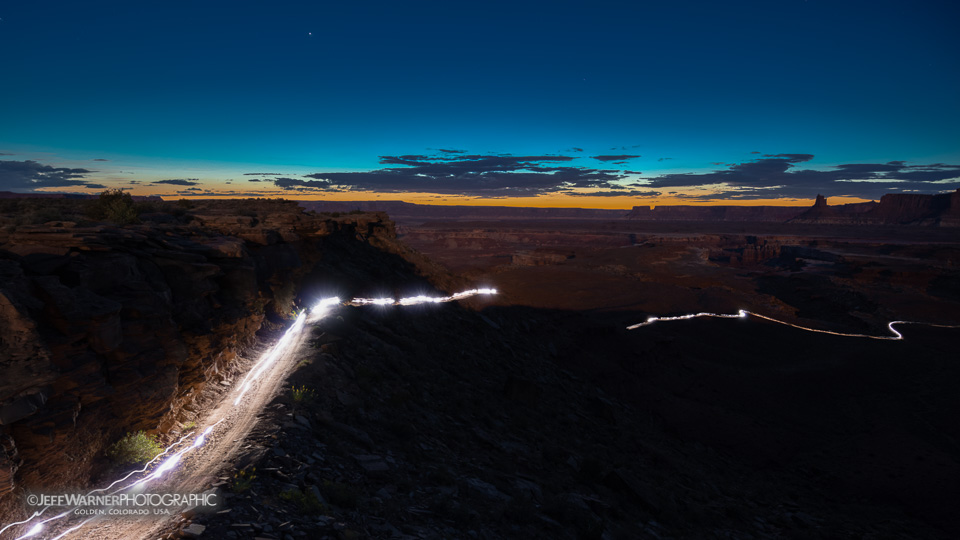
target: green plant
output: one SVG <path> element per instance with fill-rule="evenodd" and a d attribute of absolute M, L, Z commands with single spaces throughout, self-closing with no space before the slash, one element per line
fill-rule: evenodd
<path fill-rule="evenodd" d="M 257 478 L 255 474 L 256 468 L 252 468 L 249 472 L 245 469 L 238 472 L 233 475 L 233 479 L 230 486 L 231 491 L 235 493 L 242 493 L 248 490 L 252 487 L 253 481 Z"/>
<path fill-rule="evenodd" d="M 148 436 L 142 430 L 134 433 L 128 433 L 109 448 L 106 453 L 110 459 L 119 464 L 136 464 L 148 462 L 164 451 L 154 436 Z"/>
<path fill-rule="evenodd" d="M 120 189 L 109 189 L 100 193 L 100 196 L 91 203 L 88 209 L 88 215 L 93 219 L 111 221 L 120 224 L 128 224 L 138 221 L 137 212 L 131 195 Z"/>
<path fill-rule="evenodd" d="M 295 404 L 306 405 L 315 399 L 316 396 L 315 391 L 304 386 L 298 387 L 292 385 L 292 393 Z"/>
<path fill-rule="evenodd" d="M 197 425 L 198 424 L 194 421 L 188 421 L 188 422 L 184 424 L 183 429 L 185 430 L 189 430 L 194 429 Z"/>
<path fill-rule="evenodd" d="M 305 492 L 299 489 L 290 489 L 280 493 L 280 498 L 285 501 L 292 503 L 301 513 L 308 514 L 318 514 L 324 511 L 324 506 L 311 491 Z"/>

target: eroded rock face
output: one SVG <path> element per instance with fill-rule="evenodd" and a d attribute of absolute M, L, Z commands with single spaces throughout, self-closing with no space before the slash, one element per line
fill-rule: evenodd
<path fill-rule="evenodd" d="M 122 228 L 104 225 L 86 226 L 64 223 L 8 228 L 0 234 L 0 462 L 0 497 L 17 485 L 50 488 L 81 482 L 104 447 L 126 431 L 166 432 L 217 374 L 228 368 L 239 352 L 251 343 L 266 317 L 286 315 L 292 309 L 299 285 L 320 258 L 327 240 L 395 242 L 393 225 L 384 214 L 353 215 L 335 219 L 305 213 L 294 204 L 272 201 L 238 216 L 232 204 L 209 204 L 188 224 L 159 221 Z"/>
<path fill-rule="evenodd" d="M 825 198 L 819 195 L 813 206 L 791 220 L 796 223 L 875 225 L 910 225 L 952 227 L 960 226 L 960 189 L 952 193 L 932 195 L 899 193 L 883 195 L 878 203 L 872 202 L 830 206 Z"/>

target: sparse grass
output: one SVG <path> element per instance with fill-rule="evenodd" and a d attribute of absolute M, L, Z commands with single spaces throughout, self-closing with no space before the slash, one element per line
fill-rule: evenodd
<path fill-rule="evenodd" d="M 292 503 L 301 513 L 314 515 L 322 513 L 325 509 L 323 505 L 312 492 L 298 489 L 291 489 L 280 493 L 280 498 L 285 501 Z"/>
<path fill-rule="evenodd" d="M 195 421 L 189 421 L 184 424 L 183 429 L 186 430 L 190 430 L 196 428 L 197 424 Z"/>
<path fill-rule="evenodd" d="M 161 453 L 163 449 L 158 442 L 155 437 L 146 435 L 142 430 L 134 433 L 128 433 L 109 448 L 106 453 L 109 458 L 116 463 L 121 464 L 139 464 L 148 462 Z"/>
<path fill-rule="evenodd" d="M 316 397 L 315 391 L 304 386 L 299 387 L 292 386 L 292 395 L 295 404 L 304 406 L 310 404 Z"/>
<path fill-rule="evenodd" d="M 249 472 L 245 469 L 234 474 L 230 487 L 231 491 L 235 493 L 242 493 L 249 490 L 252 486 L 253 482 L 257 477 L 255 474 L 256 468 L 252 468 Z"/>

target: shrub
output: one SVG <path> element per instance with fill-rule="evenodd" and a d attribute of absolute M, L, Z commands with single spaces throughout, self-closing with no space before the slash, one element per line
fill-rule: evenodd
<path fill-rule="evenodd" d="M 280 493 L 280 498 L 285 501 L 290 502 L 302 513 L 307 514 L 320 514 L 324 509 L 323 504 L 319 501 L 314 493 L 309 491 L 305 491 L 298 489 L 291 489 Z"/>
<path fill-rule="evenodd" d="M 242 493 L 248 490 L 252 487 L 253 481 L 257 478 L 255 474 L 256 469 L 252 468 L 249 472 L 245 469 L 234 474 L 230 489 L 235 493 Z"/>
<path fill-rule="evenodd" d="M 299 387 L 293 386 L 292 391 L 293 399 L 296 404 L 307 405 L 315 399 L 316 396 L 315 391 L 304 386 Z"/>
<path fill-rule="evenodd" d="M 142 430 L 135 433 L 128 433 L 122 438 L 111 446 L 107 451 L 107 456 L 115 462 L 119 464 L 137 464 L 149 462 L 163 451 L 155 437 L 146 435 Z"/>
<path fill-rule="evenodd" d="M 131 195 L 120 189 L 108 189 L 100 194 L 99 198 L 92 202 L 87 213 L 92 219 L 112 221 L 118 224 L 128 224 L 138 221 L 136 209 Z"/>

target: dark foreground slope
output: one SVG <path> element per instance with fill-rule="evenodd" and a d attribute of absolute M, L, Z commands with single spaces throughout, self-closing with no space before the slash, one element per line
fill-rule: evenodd
<path fill-rule="evenodd" d="M 480 312 L 450 305 L 412 310 L 348 309 L 313 329 L 314 350 L 289 381 L 292 389 L 267 411 L 247 455 L 215 481 L 225 492 L 230 513 L 193 518 L 216 537 L 239 530 L 252 535 L 363 538 L 951 538 L 958 532 L 952 513 L 960 501 L 956 418 L 960 404 L 951 387 L 960 370 L 952 359 L 958 331 L 913 328 L 905 342 L 860 341 L 812 334 L 759 322 L 703 320 L 625 331 L 625 324 L 642 320 L 640 314 L 601 315 L 514 307 L 487 308 Z M 233 476 L 256 475 L 247 491 Z"/>

